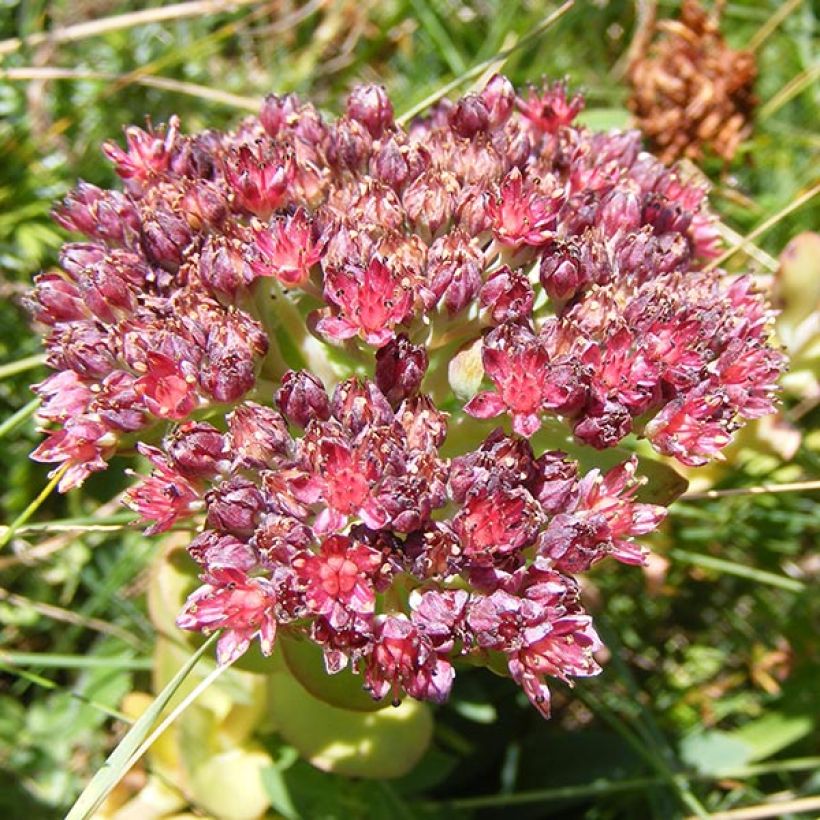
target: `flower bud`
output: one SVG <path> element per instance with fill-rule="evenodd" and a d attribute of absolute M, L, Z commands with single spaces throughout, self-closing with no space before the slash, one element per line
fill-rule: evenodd
<path fill-rule="evenodd" d="M 393 106 L 383 86 L 373 85 L 359 85 L 353 89 L 347 100 L 346 112 L 349 117 L 362 123 L 370 133 L 373 138 L 378 138 L 393 125 Z"/>
<path fill-rule="evenodd" d="M 282 384 L 276 395 L 276 403 L 282 413 L 289 422 L 304 429 L 311 420 L 317 419 L 325 422 L 330 416 L 330 402 L 324 387 L 317 377 L 307 371 L 288 371 L 282 378 Z"/>
<path fill-rule="evenodd" d="M 453 131 L 461 137 L 471 139 L 479 132 L 487 130 L 490 120 L 489 111 L 482 98 L 474 94 L 468 94 L 458 100 L 455 106 L 448 114 L 448 121 Z"/>
<path fill-rule="evenodd" d="M 208 507 L 207 524 L 211 527 L 220 531 L 242 537 L 246 537 L 252 534 L 265 507 L 264 498 L 256 485 L 248 479 L 236 476 L 222 483 L 207 493 L 206 500 Z"/>
<path fill-rule="evenodd" d="M 480 95 L 482 101 L 488 113 L 488 120 L 491 128 L 498 128 L 506 122 L 512 113 L 515 102 L 515 92 L 511 82 L 504 76 L 497 74 L 490 79 Z"/>
<path fill-rule="evenodd" d="M 390 403 L 395 407 L 404 399 L 416 394 L 419 390 L 428 364 L 427 351 L 422 347 L 413 345 L 405 334 L 400 334 L 379 350 L 376 355 L 375 376 L 376 384 Z"/>
<path fill-rule="evenodd" d="M 175 467 L 185 476 L 195 478 L 199 477 L 213 479 L 217 474 L 226 469 L 230 462 L 224 436 L 221 432 L 211 425 L 204 422 L 186 422 L 172 432 L 165 442 L 165 448 L 172 460 Z"/>
<path fill-rule="evenodd" d="M 501 324 L 508 321 L 514 321 L 527 318 L 531 313 L 534 301 L 534 290 L 522 269 L 511 270 L 508 266 L 502 266 L 489 277 L 481 289 L 479 298 L 481 306 L 488 310 L 491 319 L 494 324 Z"/>
<path fill-rule="evenodd" d="M 250 402 L 245 402 L 237 407 L 228 417 L 228 426 L 230 450 L 236 464 L 253 469 L 263 469 L 269 467 L 277 456 L 287 455 L 291 442 L 286 423 L 282 417 L 275 409 Z"/>

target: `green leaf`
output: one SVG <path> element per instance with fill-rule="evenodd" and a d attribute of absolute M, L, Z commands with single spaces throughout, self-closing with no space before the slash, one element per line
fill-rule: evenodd
<path fill-rule="evenodd" d="M 777 753 L 788 746 L 811 734 L 815 726 L 815 720 L 809 715 L 790 715 L 772 711 L 732 732 L 731 737 L 746 744 L 751 750 L 750 763 L 763 760 Z"/>
<path fill-rule="evenodd" d="M 714 730 L 690 735 L 682 741 L 680 750 L 682 760 L 698 772 L 707 775 L 712 775 L 719 771 L 739 768 L 747 764 L 752 758 L 752 750 L 750 746 L 731 734 L 718 730 Z"/>
<path fill-rule="evenodd" d="M 357 712 L 331 706 L 313 696 L 286 670 L 281 669 L 269 677 L 269 712 L 279 734 L 317 768 L 347 776 L 377 779 L 398 777 L 410 771 L 425 752 L 432 738 L 433 722 L 428 705 L 407 698 L 397 707 L 374 712 Z"/>
<path fill-rule="evenodd" d="M 387 700 L 375 700 L 364 691 L 362 675 L 355 675 L 347 669 L 333 675 L 328 674 L 325 668 L 321 648 L 309 641 L 281 634 L 278 639 L 284 660 L 291 673 L 310 694 L 329 705 L 353 711 L 370 712 L 381 710 L 390 705 Z"/>
<path fill-rule="evenodd" d="M 260 747 L 251 746 L 246 748 L 235 748 L 210 756 L 206 762 L 195 770 L 191 779 L 191 786 L 197 804 L 213 816 L 227 820 L 254 820 L 264 814 L 271 802 L 262 779 L 262 771 L 271 768 L 272 757 Z"/>
<path fill-rule="evenodd" d="M 604 131 L 629 129 L 631 121 L 631 115 L 627 109 L 619 107 L 599 108 L 586 109 L 578 115 L 577 120 L 580 124 L 584 125 L 593 130 Z"/>
<path fill-rule="evenodd" d="M 88 784 L 66 817 L 66 820 L 84 820 L 93 815 L 111 791 L 127 773 L 131 758 L 148 736 L 160 715 L 180 686 L 196 665 L 200 657 L 216 639 L 218 635 L 214 635 L 197 650 L 129 730 Z"/>

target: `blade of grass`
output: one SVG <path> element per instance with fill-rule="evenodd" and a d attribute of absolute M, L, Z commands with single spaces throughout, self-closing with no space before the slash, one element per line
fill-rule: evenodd
<path fill-rule="evenodd" d="M 45 362 L 45 354 L 40 353 L 23 358 L 16 361 L 6 363 L 0 366 L 0 380 L 2 380 L 37 367 Z"/>
<path fill-rule="evenodd" d="M 404 125 L 414 117 L 434 104 L 464 83 L 480 75 L 490 66 L 499 61 L 503 61 L 517 50 L 531 43 L 559 21 L 574 6 L 574 0 L 567 0 L 532 31 L 512 46 L 485 60 L 480 62 L 444 85 L 396 118 L 397 124 Z"/>
<path fill-rule="evenodd" d="M 132 724 L 133 720 L 121 712 L 98 702 L 78 692 L 67 690 L 53 681 L 31 672 L 0 662 L 0 669 L 6 673 L 20 677 L 37 686 L 52 691 L 67 691 L 68 695 L 82 703 L 126 724 Z"/>
<path fill-rule="evenodd" d="M 121 75 L 104 72 L 48 67 L 22 67 L 24 68 L 0 69 L 0 80 L 15 81 L 68 80 L 98 81 L 116 85 L 116 91 L 132 83 L 140 85 L 183 94 L 244 111 L 258 112 L 261 100 L 254 97 L 246 97 L 189 82 L 152 75 L 141 76 Z"/>
<path fill-rule="evenodd" d="M 677 548 L 672 548 L 668 553 L 669 557 L 690 564 L 747 579 L 793 592 L 799 593 L 805 591 L 806 587 L 803 582 L 753 567 L 737 564 L 733 562 L 711 556 L 691 552 Z"/>
<path fill-rule="evenodd" d="M 11 38 L 0 42 L 0 56 L 13 53 L 24 47 L 34 47 L 47 43 L 62 43 L 73 42 L 125 29 L 133 28 L 144 25 L 232 11 L 242 6 L 254 4 L 258 0 L 195 0 L 191 2 L 185 2 L 127 13 L 84 22 L 46 32 L 38 32 L 24 38 Z"/>
<path fill-rule="evenodd" d="M 732 488 L 721 490 L 711 490 L 689 494 L 685 492 L 679 499 L 683 501 L 700 500 L 707 500 L 725 497 L 792 492 L 802 492 L 820 489 L 820 480 L 805 481 L 777 484 L 760 485 L 751 487 Z"/>
<path fill-rule="evenodd" d="M 463 73 L 467 67 L 461 54 L 455 46 L 446 29 L 442 24 L 435 12 L 425 0 L 410 0 L 410 3 L 422 25 L 441 53 L 452 72 L 457 75 Z"/>
<path fill-rule="evenodd" d="M 820 192 L 820 184 L 816 184 L 810 189 L 799 196 L 791 203 L 766 220 L 744 237 L 741 241 L 730 248 L 720 256 L 709 263 L 704 269 L 708 271 L 720 266 L 737 252 L 744 248 L 773 227 L 784 218 L 808 202 Z"/>
<path fill-rule="evenodd" d="M 673 791 L 681 804 L 701 818 L 708 818 L 709 814 L 691 790 L 688 780 L 683 774 L 672 771 L 662 757 L 646 746 L 634 733 L 630 725 L 613 709 L 601 700 L 597 700 L 588 692 L 584 692 L 579 689 L 576 694 L 588 708 L 610 725 L 644 760 L 658 775 L 665 785 Z"/>
<path fill-rule="evenodd" d="M 767 119 L 816 80 L 820 75 L 820 63 L 806 69 L 797 75 L 759 109 L 758 116 L 759 121 Z"/>
<path fill-rule="evenodd" d="M 133 725 L 88 784 L 66 817 L 66 820 L 83 820 L 93 815 L 111 791 L 131 768 L 134 754 L 141 746 L 162 712 L 178 689 L 192 671 L 201 657 L 217 638 L 217 633 L 212 636 L 196 651 L 158 695 L 153 702 Z"/>
<path fill-rule="evenodd" d="M 114 624 L 93 617 L 89 617 L 51 604 L 35 601 L 2 588 L 0 588 L 0 600 L 4 600 L 17 607 L 27 607 L 49 618 L 76 626 L 110 635 L 119 639 L 137 649 L 141 648 L 141 643 L 135 636 Z"/>
<path fill-rule="evenodd" d="M 153 668 L 153 660 L 149 658 L 119 657 L 108 657 L 28 652 L 12 652 L 0 650 L 0 660 L 10 665 L 17 666 L 34 666 L 42 668 L 77 669 L 100 668 L 112 668 L 139 671 L 145 671 Z"/>
<path fill-rule="evenodd" d="M 4 530 L 0 536 L 0 549 L 7 545 L 21 526 L 27 522 L 29 518 L 33 515 L 55 488 L 69 467 L 67 462 L 55 471 L 51 479 L 41 492 L 11 524 Z"/>
<path fill-rule="evenodd" d="M 123 770 L 122 775 L 126 774 L 189 706 L 219 677 L 230 668 L 231 664 L 217 665 L 160 723 L 132 754 Z M 65 819 L 70 820 L 70 816 Z"/>
<path fill-rule="evenodd" d="M 522 791 L 518 793 L 485 795 L 424 803 L 431 808 L 448 808 L 456 810 L 465 810 L 489 808 L 601 796 L 630 791 L 642 791 L 650 787 L 663 785 L 664 781 L 658 777 L 644 777 L 617 781 L 595 781 L 581 785 Z M 725 770 L 715 774 L 693 773 L 691 779 L 698 782 L 711 782 L 719 780 L 741 780 L 757 776 L 792 771 L 808 771 L 820 768 L 820 757 L 808 757 Z"/>
<path fill-rule="evenodd" d="M 820 809 L 820 795 L 787 800 L 778 800 L 774 799 L 770 802 L 721 812 L 717 812 L 711 815 L 712 820 L 761 820 L 773 817 L 781 818 L 795 814 L 806 814 Z"/>
<path fill-rule="evenodd" d="M 40 404 L 40 398 L 35 398 L 15 412 L 15 413 L 0 423 L 0 439 L 13 432 L 32 417 L 36 412 Z"/>
<path fill-rule="evenodd" d="M 756 51 L 777 28 L 804 0 L 788 0 L 784 2 L 758 30 L 749 41 L 746 48 L 750 51 Z"/>

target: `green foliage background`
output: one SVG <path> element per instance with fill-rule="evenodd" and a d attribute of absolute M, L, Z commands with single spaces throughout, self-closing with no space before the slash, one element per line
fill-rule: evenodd
<path fill-rule="evenodd" d="M 818 597 L 816 591 L 817 491 L 681 500 L 653 546 L 669 563 L 646 573 L 608 566 L 593 574 L 587 594 L 612 655 L 603 675 L 571 692 L 558 688 L 555 720 L 541 723 L 511 683 L 482 671 L 461 673 L 451 703 L 437 711 L 433 745 L 412 773 L 396 781 L 356 781 L 314 770 L 272 735 L 262 740 L 278 765 L 264 776 L 275 816 L 313 818 L 540 817 L 673 817 L 764 803 L 776 795 L 789 802 L 820 792 Z M 111 0 L 0 0 L 0 39 L 23 37 L 20 48 L 0 47 L 0 424 L 31 401 L 28 385 L 44 376 L 42 367 L 14 365 L 41 351 L 19 301 L 35 273 L 53 263 L 64 236 L 49 219 L 50 206 L 80 178 L 105 186 L 115 182 L 98 146 L 147 114 L 157 123 L 177 112 L 186 130 L 225 127 L 245 113 L 208 92 L 217 90 L 252 99 L 271 91 L 304 93 L 327 111 L 338 111 L 345 93 L 358 81 L 384 82 L 401 113 L 449 80 L 528 35 L 555 6 L 537 0 L 327 0 L 255 2 L 226 11 L 134 26 L 73 42 L 24 41 L 30 36 L 155 5 Z M 122 732 L 122 722 L 109 715 L 132 690 L 150 691 L 154 631 L 145 604 L 146 571 L 158 547 L 131 529 L 67 535 L 33 523 L 0 552 L 0 813 L 7 818 L 61 817 Z M 759 49 L 761 112 L 754 135 L 729 169 L 709 160 L 703 168 L 715 182 L 714 204 L 734 231 L 747 233 L 817 182 L 820 99 L 814 5 L 793 1 L 790 13 Z M 635 31 L 635 6 L 619 0 L 580 0 L 558 25 L 511 55 L 502 68 L 518 84 L 562 75 L 587 92 L 589 121 L 599 127 L 624 126 L 626 90 L 616 69 Z M 787 460 L 751 433 L 729 461 L 709 475 L 719 490 L 818 478 L 817 410 L 801 395 L 788 395 L 784 407 L 795 414 L 801 444 Z M 6 525 L 16 518 L 46 485 L 46 470 L 26 458 L 39 436 L 22 414 L 0 440 L 0 500 Z M 36 523 L 80 518 L 115 527 L 122 514 L 108 503 L 125 484 L 120 463 L 68 497 L 49 496 L 35 515 Z M 738 0 L 724 5 L 723 27 L 730 44 L 744 46 L 781 6 L 780 0 Z M 816 200 L 782 220 L 757 243 L 775 258 L 792 236 L 818 227 Z M 187 93 L 145 85 L 158 77 L 194 84 Z M 43 68 L 64 68 L 66 79 L 42 80 Z M 675 15 L 679 3 L 662 0 L 659 15 Z M 730 266 L 750 264 L 741 252 Z"/>

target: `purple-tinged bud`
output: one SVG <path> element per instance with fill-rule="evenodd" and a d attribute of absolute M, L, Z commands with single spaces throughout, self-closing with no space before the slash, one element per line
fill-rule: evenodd
<path fill-rule="evenodd" d="M 112 262 L 103 262 L 87 269 L 78 281 L 81 297 L 91 312 L 103 322 L 113 323 L 124 316 L 130 314 L 136 304 L 133 292 Z"/>
<path fill-rule="evenodd" d="M 377 152 L 373 155 L 370 165 L 371 173 L 377 178 L 399 193 L 410 177 L 411 169 L 406 157 L 406 152 L 393 135 L 388 138 L 382 142 Z"/>
<path fill-rule="evenodd" d="M 611 280 L 612 270 L 607 249 L 599 233 L 593 230 L 585 233 L 581 238 L 563 242 L 554 242 L 546 248 L 540 263 L 540 278 L 542 285 L 550 298 L 559 302 L 567 301 L 591 284 L 603 285 Z"/>
<path fill-rule="evenodd" d="M 564 510 L 569 509 L 571 504 L 577 496 L 578 472 L 577 462 L 569 460 L 564 452 L 556 451 L 548 451 L 538 458 L 536 464 L 536 477 L 532 491 L 547 515 L 555 515 Z"/>
<path fill-rule="evenodd" d="M 596 217 L 595 224 L 602 230 L 605 237 L 610 239 L 632 233 L 640 228 L 641 222 L 641 206 L 637 195 L 633 192 L 621 189 L 616 189 L 602 199 Z"/>
<path fill-rule="evenodd" d="M 81 377 L 92 380 L 103 379 L 115 366 L 115 358 L 110 332 L 93 321 L 78 320 L 59 329 L 58 334 L 51 336 L 47 342 L 48 357 L 47 362 L 53 369 L 72 369 Z"/>
<path fill-rule="evenodd" d="M 76 283 L 85 268 L 102 262 L 110 250 L 103 245 L 91 243 L 67 243 L 60 249 L 59 260 L 60 265 Z"/>
<path fill-rule="evenodd" d="M 250 402 L 246 402 L 237 407 L 227 418 L 230 449 L 236 465 L 252 469 L 264 469 L 271 466 L 276 457 L 285 456 L 289 451 L 291 441 L 285 421 L 275 409 Z"/>
<path fill-rule="evenodd" d="M 448 114 L 448 121 L 453 131 L 461 137 L 471 140 L 478 133 L 486 130 L 490 122 L 490 116 L 487 106 L 480 96 L 473 94 L 468 94 L 458 100 L 455 106 Z"/>
<path fill-rule="evenodd" d="M 428 365 L 428 356 L 424 347 L 413 345 L 405 334 L 400 334 L 376 353 L 375 376 L 376 384 L 392 406 L 396 407 L 405 399 L 416 394 L 419 390 Z"/>
<path fill-rule="evenodd" d="M 292 155 L 288 152 L 266 148 L 261 142 L 254 147 L 245 145 L 233 150 L 224 158 L 223 165 L 224 172 L 229 188 L 229 195 L 232 202 L 240 212 L 249 212 L 263 219 L 269 218 L 274 211 L 285 205 L 290 198 L 290 190 L 294 179 L 296 168 Z"/>
<path fill-rule="evenodd" d="M 34 280 L 36 287 L 35 291 L 25 301 L 25 305 L 36 321 L 52 326 L 66 322 L 70 322 L 86 318 L 88 314 L 86 307 L 75 284 L 67 280 L 58 273 L 47 273 L 36 276 Z"/>
<path fill-rule="evenodd" d="M 268 513 L 262 519 L 251 540 L 251 544 L 259 555 L 261 563 L 272 566 L 284 563 L 288 564 L 298 553 L 309 549 L 314 536 L 310 528 L 291 516 Z"/>
<path fill-rule="evenodd" d="M 197 269 L 200 280 L 209 288 L 232 299 L 236 298 L 237 292 L 252 281 L 253 273 L 247 261 L 247 247 L 238 237 L 221 234 L 213 234 L 208 236 L 200 252 Z"/>
<path fill-rule="evenodd" d="M 642 223 L 651 225 L 657 234 L 662 234 L 673 232 L 684 234 L 692 224 L 693 213 L 687 210 L 679 203 L 669 200 L 665 196 L 655 193 L 649 193 L 644 198 L 641 219 Z"/>
<path fill-rule="evenodd" d="M 524 271 L 520 269 L 512 270 L 507 266 L 503 266 L 492 274 L 482 287 L 479 296 L 481 306 L 489 311 L 490 317 L 494 324 L 502 324 L 509 321 L 516 321 L 528 318 L 531 314 L 534 302 L 534 291 Z"/>
<path fill-rule="evenodd" d="M 488 112 L 490 128 L 498 128 L 506 122 L 512 113 L 515 102 L 515 91 L 509 79 L 497 73 L 489 81 L 481 93 L 480 97 Z"/>
<path fill-rule="evenodd" d="M 578 259 L 568 246 L 554 246 L 542 255 L 540 266 L 540 282 L 551 299 L 561 302 L 569 301 L 585 284 L 584 272 Z"/>
<path fill-rule="evenodd" d="M 614 446 L 632 431 L 632 417 L 627 408 L 618 402 L 606 400 L 603 407 L 594 415 L 582 415 L 573 427 L 573 433 L 577 439 L 597 449 L 605 449 Z"/>
<path fill-rule="evenodd" d="M 217 402 L 228 404 L 234 404 L 253 388 L 256 380 L 255 373 L 256 369 L 252 353 L 246 349 L 236 350 L 224 349 L 217 353 L 212 353 L 202 370 L 200 381 L 203 389 Z"/>
<path fill-rule="evenodd" d="M 432 235 L 437 234 L 441 228 L 447 224 L 453 215 L 460 190 L 460 186 L 454 174 L 440 169 L 431 169 L 418 176 L 405 190 L 402 197 L 402 203 L 411 222 L 417 226 L 426 225 Z"/>
<path fill-rule="evenodd" d="M 459 196 L 456 212 L 456 222 L 457 226 L 473 237 L 480 237 L 492 227 L 492 221 L 487 209 L 488 196 L 483 185 L 472 185 L 463 188 Z"/>
<path fill-rule="evenodd" d="M 282 413 L 290 423 L 302 428 L 307 427 L 308 423 L 314 419 L 325 421 L 330 417 L 330 402 L 323 384 L 317 377 L 307 371 L 288 371 L 282 378 L 282 384 L 276 395 L 276 403 Z"/>
<path fill-rule="evenodd" d="M 116 191 L 104 191 L 96 186 L 81 181 L 65 198 L 62 203 L 53 213 L 54 220 L 62 227 L 69 231 L 79 232 L 91 237 L 107 240 L 123 245 L 129 244 L 140 228 L 140 218 L 132 201 L 125 195 Z"/>
<path fill-rule="evenodd" d="M 265 97 L 259 116 L 260 121 L 268 134 L 272 137 L 276 137 L 283 128 L 288 125 L 298 114 L 301 105 L 299 99 L 295 94 L 290 93 L 283 96 L 272 94 Z"/>
<path fill-rule="evenodd" d="M 197 231 L 206 228 L 217 228 L 224 222 L 228 212 L 228 206 L 224 195 L 215 184 L 206 180 L 196 180 L 188 186 L 179 201 L 178 208 L 184 215 L 192 230 Z"/>
<path fill-rule="evenodd" d="M 347 99 L 346 113 L 349 117 L 362 123 L 370 133 L 373 138 L 379 138 L 384 131 L 392 127 L 394 113 L 392 104 L 383 86 L 373 85 L 357 85 Z"/>
<path fill-rule="evenodd" d="M 149 423 L 142 398 L 136 389 L 137 377 L 123 370 L 115 370 L 102 381 L 99 392 L 95 394 L 92 409 L 110 429 L 128 433 L 132 433 L 145 427 Z"/>
<path fill-rule="evenodd" d="M 206 131 L 199 134 L 180 138 L 170 160 L 169 172 L 172 177 L 199 180 L 211 179 L 214 175 L 215 164 L 214 159 L 221 151 L 220 135 L 213 131 Z"/>
<path fill-rule="evenodd" d="M 187 551 L 193 559 L 208 572 L 215 568 L 233 568 L 248 572 L 256 568 L 257 562 L 253 549 L 246 543 L 231 535 L 223 534 L 211 530 L 207 530 L 198 535 L 187 547 Z"/>
<path fill-rule="evenodd" d="M 203 422 L 186 422 L 171 433 L 164 442 L 166 451 L 179 472 L 190 478 L 213 478 L 228 468 L 230 464 L 229 452 L 223 434 L 210 424 Z"/>
<path fill-rule="evenodd" d="M 334 167 L 341 171 L 346 169 L 352 171 L 360 169 L 367 161 L 371 153 L 373 138 L 365 126 L 357 120 L 346 117 L 341 117 L 331 130 L 330 139 L 327 150 L 327 160 Z"/>
<path fill-rule="evenodd" d="M 185 251 L 191 243 L 193 236 L 187 221 L 183 216 L 165 209 L 146 209 L 142 223 L 142 246 L 148 258 L 154 263 L 171 272 L 176 271 L 185 259 Z"/>
<path fill-rule="evenodd" d="M 252 534 L 265 508 L 264 497 L 256 485 L 248 479 L 236 476 L 222 483 L 205 494 L 208 507 L 207 525 L 215 529 L 241 537 L 246 537 Z"/>
<path fill-rule="evenodd" d="M 372 381 L 362 381 L 354 377 L 337 384 L 332 396 L 331 405 L 332 414 L 352 435 L 356 435 L 366 428 L 390 425 L 394 418 L 394 414 L 384 395 Z"/>
<path fill-rule="evenodd" d="M 430 248 L 428 256 L 426 284 L 420 290 L 420 296 L 426 308 L 431 309 L 443 301 L 444 306 L 451 317 L 467 307 L 477 295 L 481 286 L 481 276 L 484 264 L 484 257 L 480 247 L 464 230 L 456 229 L 436 240 Z"/>

